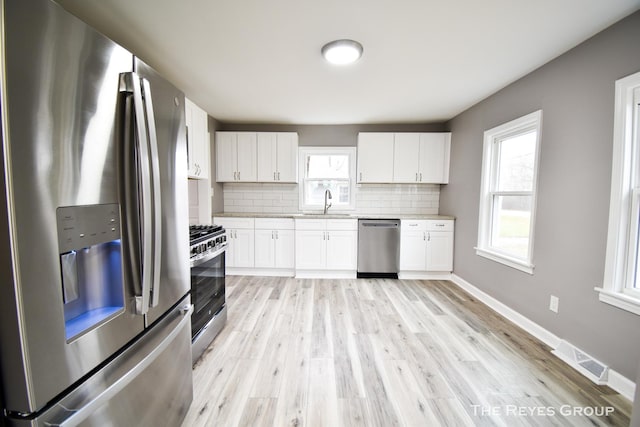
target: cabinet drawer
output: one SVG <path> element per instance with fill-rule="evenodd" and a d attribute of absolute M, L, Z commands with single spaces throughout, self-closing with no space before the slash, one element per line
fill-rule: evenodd
<path fill-rule="evenodd" d="M 428 221 L 427 222 L 427 230 L 430 231 L 453 231 L 454 229 L 454 221 L 450 220 L 446 220 L 438 221 L 434 220 L 430 220 Z"/>
<path fill-rule="evenodd" d="M 295 218 L 295 230 L 318 230 L 322 231 L 326 230 L 326 219 L 316 219 L 312 218 L 306 219 L 301 219 Z"/>
<path fill-rule="evenodd" d="M 414 230 L 419 231 L 426 231 L 427 229 L 427 221 L 425 220 L 401 220 L 401 231 L 410 231 Z"/>
<path fill-rule="evenodd" d="M 357 230 L 357 219 L 327 219 L 326 222 L 326 230 Z"/>
<path fill-rule="evenodd" d="M 294 223 L 293 219 L 289 218 L 255 218 L 255 229 L 278 230 L 294 230 Z"/>
<path fill-rule="evenodd" d="M 214 217 L 214 224 L 223 226 L 226 229 L 254 229 L 254 218 L 236 217 Z"/>

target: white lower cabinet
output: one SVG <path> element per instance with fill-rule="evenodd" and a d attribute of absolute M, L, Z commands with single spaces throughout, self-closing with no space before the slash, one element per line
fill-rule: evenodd
<path fill-rule="evenodd" d="M 438 221 L 434 220 L 401 220 L 400 271 L 405 277 L 431 273 L 450 273 L 453 269 L 453 254 L 454 224 L 453 220 Z"/>
<path fill-rule="evenodd" d="M 225 259 L 227 268 L 253 268 L 255 264 L 254 259 L 254 218 L 249 218 L 214 217 L 214 223 L 222 226 L 226 229 L 227 243 L 227 249 Z"/>
<path fill-rule="evenodd" d="M 294 250 L 295 246 L 294 239 L 294 224 L 293 219 L 279 218 L 274 219 L 270 218 L 255 218 L 255 267 L 257 268 L 294 270 Z"/>
<path fill-rule="evenodd" d="M 357 219 L 305 219 L 295 219 L 295 264 L 297 277 L 355 277 L 357 266 Z"/>

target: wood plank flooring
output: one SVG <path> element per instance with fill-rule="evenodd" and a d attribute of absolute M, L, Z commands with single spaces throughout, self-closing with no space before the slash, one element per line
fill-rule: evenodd
<path fill-rule="evenodd" d="M 211 426 L 220 427 L 251 426 L 297 427 L 372 426 L 629 426 L 631 403 L 607 387 L 597 386 L 552 355 L 548 347 L 447 281 L 410 281 L 381 279 L 323 280 L 230 276 L 227 280 L 228 323 L 194 368 L 194 400 L 183 427 Z"/>

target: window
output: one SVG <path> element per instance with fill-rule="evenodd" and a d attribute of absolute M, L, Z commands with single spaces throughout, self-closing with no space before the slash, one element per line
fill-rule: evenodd
<path fill-rule="evenodd" d="M 542 112 L 538 111 L 484 132 L 484 142 L 481 197 L 480 205 L 478 245 L 476 249 L 477 254 L 529 273 L 533 274 L 532 256 L 538 157 Z"/>
<path fill-rule="evenodd" d="M 301 210 L 324 210 L 325 191 L 329 190 L 332 197 L 330 201 L 332 211 L 349 210 L 354 209 L 355 201 L 354 193 L 355 189 L 355 147 L 309 147 L 300 149 L 299 153 L 300 159 L 300 174 L 299 197 Z"/>
<path fill-rule="evenodd" d="M 608 235 L 603 288 L 596 288 L 600 293 L 599 300 L 640 315 L 640 72 L 616 81 L 612 177 Z"/>

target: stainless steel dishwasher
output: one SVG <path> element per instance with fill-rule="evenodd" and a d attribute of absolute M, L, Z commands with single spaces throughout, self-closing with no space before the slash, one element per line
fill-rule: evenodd
<path fill-rule="evenodd" d="M 358 224 L 358 252 L 357 275 L 360 278 L 365 277 L 398 278 L 400 247 L 400 219 L 359 219 Z"/>

